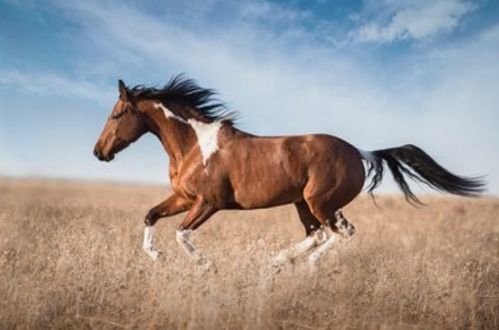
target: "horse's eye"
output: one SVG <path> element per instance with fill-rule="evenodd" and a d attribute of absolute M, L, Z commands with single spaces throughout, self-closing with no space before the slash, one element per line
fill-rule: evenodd
<path fill-rule="evenodd" d="M 124 110 L 123 110 L 118 113 L 111 116 L 111 119 L 118 119 L 122 116 L 127 112 L 127 109 L 126 109 Z"/>

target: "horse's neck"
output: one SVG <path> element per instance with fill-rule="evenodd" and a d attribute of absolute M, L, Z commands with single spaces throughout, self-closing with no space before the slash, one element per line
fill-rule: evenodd
<path fill-rule="evenodd" d="M 236 139 L 253 135 L 242 131 L 235 128 L 231 125 L 225 125 L 219 122 L 204 124 L 200 122 L 192 121 L 188 121 L 176 116 L 167 108 L 163 105 L 158 108 L 161 103 L 148 101 L 142 111 L 146 114 L 150 121 L 149 126 L 151 131 L 159 138 L 171 160 L 171 164 L 180 164 L 185 157 L 190 153 L 195 146 L 199 144 L 201 150 L 203 161 L 214 152 L 213 147 L 215 145 L 215 151 L 228 140 Z M 213 139 L 215 139 L 215 144 L 213 144 Z"/>
<path fill-rule="evenodd" d="M 188 154 L 196 143 L 195 135 L 191 127 L 187 124 L 171 119 L 167 119 L 165 124 L 160 127 L 160 140 L 169 156 L 173 160 L 178 163 Z"/>
<path fill-rule="evenodd" d="M 173 162 L 178 164 L 191 150 L 196 143 L 195 133 L 189 124 L 182 120 L 166 116 L 161 110 L 156 108 L 157 103 L 149 101 L 144 112 L 151 122 L 150 123 L 150 129 L 159 139 L 168 155 Z"/>

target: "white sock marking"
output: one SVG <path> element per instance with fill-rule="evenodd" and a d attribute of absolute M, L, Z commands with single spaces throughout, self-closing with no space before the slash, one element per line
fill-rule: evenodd
<path fill-rule="evenodd" d="M 274 259 L 275 264 L 282 264 L 287 262 L 288 260 L 293 259 L 306 252 L 317 245 L 315 238 L 311 236 L 307 236 L 304 240 L 296 244 L 288 249 L 281 251 Z"/>
<path fill-rule="evenodd" d="M 351 237 L 355 232 L 355 228 L 343 215 L 340 209 L 335 213 L 336 223 L 335 221 L 335 226 L 338 230 L 339 233 L 345 237 Z"/>
<path fill-rule="evenodd" d="M 146 226 L 144 230 L 143 245 L 143 249 L 151 258 L 151 259 L 155 261 L 158 260 L 159 254 L 159 252 L 155 250 L 154 245 L 154 230 L 152 226 Z"/>
<path fill-rule="evenodd" d="M 296 244 L 288 249 L 281 251 L 274 259 L 275 264 L 283 264 L 289 260 L 294 259 L 320 244 L 324 242 L 327 238 L 327 232 L 322 229 L 315 231 L 311 236 L 307 236 L 304 240 Z"/>
<path fill-rule="evenodd" d="M 191 230 L 177 230 L 176 235 L 176 239 L 177 241 L 188 255 L 197 263 L 201 265 L 205 264 L 209 266 L 212 264 L 207 260 L 199 253 L 194 245 L 190 240 L 190 236 L 193 231 Z"/>
<path fill-rule="evenodd" d="M 317 250 L 312 253 L 309 257 L 309 263 L 312 268 L 316 266 L 315 265 L 320 258 L 328 251 L 332 248 L 337 239 L 337 235 L 333 234 L 321 245 L 317 248 Z"/>

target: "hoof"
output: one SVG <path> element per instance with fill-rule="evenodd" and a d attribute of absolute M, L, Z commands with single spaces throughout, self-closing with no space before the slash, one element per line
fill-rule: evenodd
<path fill-rule="evenodd" d="M 211 272 L 215 274 L 217 273 L 217 269 L 213 261 L 203 258 L 201 258 L 197 260 L 196 264 L 205 272 Z"/>
<path fill-rule="evenodd" d="M 272 258 L 272 266 L 281 266 L 291 261 L 286 255 L 282 254 L 278 254 Z"/>
<path fill-rule="evenodd" d="M 271 266 L 270 270 L 270 274 L 275 275 L 276 275 L 282 272 L 283 270 L 284 264 L 277 264 L 273 263 Z"/>
<path fill-rule="evenodd" d="M 354 235 L 355 231 L 355 227 L 352 225 L 349 226 L 345 228 L 342 228 L 342 230 L 340 230 L 340 234 L 341 234 L 343 238 L 350 238 Z"/>
<path fill-rule="evenodd" d="M 145 250 L 145 251 L 150 258 L 155 262 L 159 260 L 162 253 L 160 251 L 152 250 Z"/>

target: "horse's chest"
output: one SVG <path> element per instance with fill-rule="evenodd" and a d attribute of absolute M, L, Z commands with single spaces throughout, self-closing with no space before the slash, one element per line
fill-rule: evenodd
<path fill-rule="evenodd" d="M 189 200 L 190 200 L 194 199 L 195 195 L 196 195 L 194 189 L 193 191 L 192 186 L 188 179 L 179 175 L 175 175 L 177 176 L 171 176 L 171 186 L 173 190 L 174 191 L 179 195 Z"/>
<path fill-rule="evenodd" d="M 174 176 L 171 177 L 171 185 L 173 190 L 178 194 L 189 200 L 193 200 L 197 195 L 202 194 L 208 189 L 212 183 L 212 179 L 207 172 L 198 170 L 188 169 L 189 170 L 180 171 Z"/>

